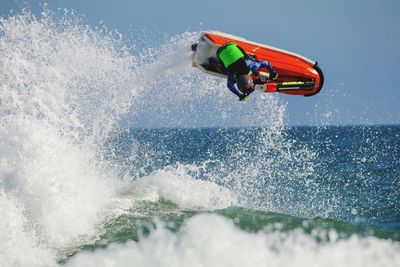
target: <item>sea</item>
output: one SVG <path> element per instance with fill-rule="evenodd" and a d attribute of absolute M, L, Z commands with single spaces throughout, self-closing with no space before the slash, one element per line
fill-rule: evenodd
<path fill-rule="evenodd" d="M 45 11 L 34 16 L 28 9 L 0 18 L 0 267 L 17 266 L 85 266 L 309 266 L 400 266 L 400 125 L 332 125 L 322 115 L 321 122 L 311 126 L 291 126 L 286 124 L 287 104 L 279 95 L 254 93 L 246 103 L 239 103 L 227 89 L 224 79 L 209 76 L 191 67 L 190 46 L 199 36 L 199 32 L 187 32 L 163 38 L 158 42 L 150 42 L 148 31 L 130 38 L 100 25 L 96 27 L 87 25 L 81 17 L 68 10 Z"/>

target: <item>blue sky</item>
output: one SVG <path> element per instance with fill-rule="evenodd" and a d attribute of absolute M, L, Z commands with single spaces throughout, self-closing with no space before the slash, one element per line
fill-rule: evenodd
<path fill-rule="evenodd" d="M 342 0 L 334 1 L 306 0 L 282 0 L 276 1 L 254 0 L 250 2 L 232 0 L 220 1 L 212 0 L 196 1 L 172 0 L 168 1 L 86 0 L 47 1 L 50 8 L 64 7 L 74 9 L 78 15 L 84 15 L 87 22 L 94 25 L 101 21 L 110 28 L 114 28 L 123 33 L 129 33 L 148 29 L 158 35 L 172 35 L 188 31 L 195 31 L 211 29 L 234 34 L 252 40 L 295 52 L 314 60 L 318 61 L 324 72 L 326 80 L 325 85 L 320 94 L 310 98 L 279 95 L 287 103 L 288 125 L 316 124 L 324 118 L 315 114 L 327 114 L 327 123 L 338 124 L 400 124 L 400 84 L 398 80 L 398 65 L 400 61 L 400 17 L 397 13 L 400 9 L 400 1 L 393 0 L 381 1 Z M 0 15 L 6 16 L 10 10 L 18 11 L 22 7 L 28 5 L 34 11 L 40 10 L 36 1 L 18 1 L 2 0 L 0 4 Z"/>

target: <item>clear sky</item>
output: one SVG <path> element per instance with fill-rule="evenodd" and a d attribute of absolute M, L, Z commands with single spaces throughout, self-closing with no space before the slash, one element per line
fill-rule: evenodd
<path fill-rule="evenodd" d="M 400 9 L 400 0 L 337 0 L 333 1 L 309 0 L 285 0 L 271 1 L 263 0 L 243 1 L 231 0 L 215 1 L 208 0 L 198 1 L 178 0 L 160 1 L 148 0 L 144 1 L 122 0 L 107 1 L 103 0 L 75 0 L 61 1 L 50 0 L 46 2 L 50 8 L 66 7 L 75 10 L 77 14 L 85 16 L 87 22 L 94 25 L 101 21 L 110 28 L 114 28 L 123 33 L 129 33 L 147 29 L 159 35 L 171 35 L 189 31 L 195 31 L 211 29 L 234 34 L 256 42 L 264 43 L 301 54 L 311 59 L 318 61 L 325 74 L 325 85 L 320 94 L 310 98 L 279 95 L 287 104 L 288 124 L 315 124 L 311 114 L 323 113 L 332 118 L 328 123 L 339 124 L 400 124 L 400 77 L 398 65 L 400 61 L 400 17 L 398 13 Z M 0 15 L 5 16 L 12 10 L 17 11 L 28 4 L 33 12 L 40 10 L 36 1 L 23 1 L 1 0 L 0 5 Z"/>

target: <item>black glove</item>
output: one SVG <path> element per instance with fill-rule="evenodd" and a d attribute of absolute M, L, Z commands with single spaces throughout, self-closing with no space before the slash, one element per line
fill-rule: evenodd
<path fill-rule="evenodd" d="M 248 56 L 251 60 L 256 61 L 257 60 L 257 56 L 254 54 L 255 55 L 251 54 L 248 54 Z"/>
<path fill-rule="evenodd" d="M 244 94 L 240 96 L 239 97 L 239 101 L 241 101 L 242 102 L 247 100 L 249 95 L 250 94 Z"/>
<path fill-rule="evenodd" d="M 276 80 L 278 77 L 278 73 L 274 71 L 271 71 L 270 74 L 270 80 Z"/>

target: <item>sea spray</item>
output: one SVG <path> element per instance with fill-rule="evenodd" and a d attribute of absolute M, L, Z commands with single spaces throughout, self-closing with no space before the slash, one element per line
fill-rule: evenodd
<path fill-rule="evenodd" d="M 111 171 L 105 169 L 101 159 L 101 153 L 104 142 L 115 125 L 120 115 L 128 110 L 131 98 L 135 95 L 131 80 L 136 74 L 131 68 L 133 59 L 120 47 L 118 39 L 107 33 L 96 32 L 80 23 L 78 19 L 67 15 L 57 20 L 50 11 L 44 11 L 38 18 L 27 11 L 0 20 L 0 153 L 0 186 L 2 214 L 2 240 L 1 251 L 5 251 L 2 260 L 10 266 L 26 266 L 27 261 L 32 266 L 52 265 L 59 251 L 66 247 L 79 245 L 95 238 L 98 232 L 97 225 L 105 215 L 105 207 L 109 204 L 119 181 L 111 178 Z M 17 248 L 23 243 L 23 251 Z M 18 235 L 9 234 L 17 231 Z"/>

